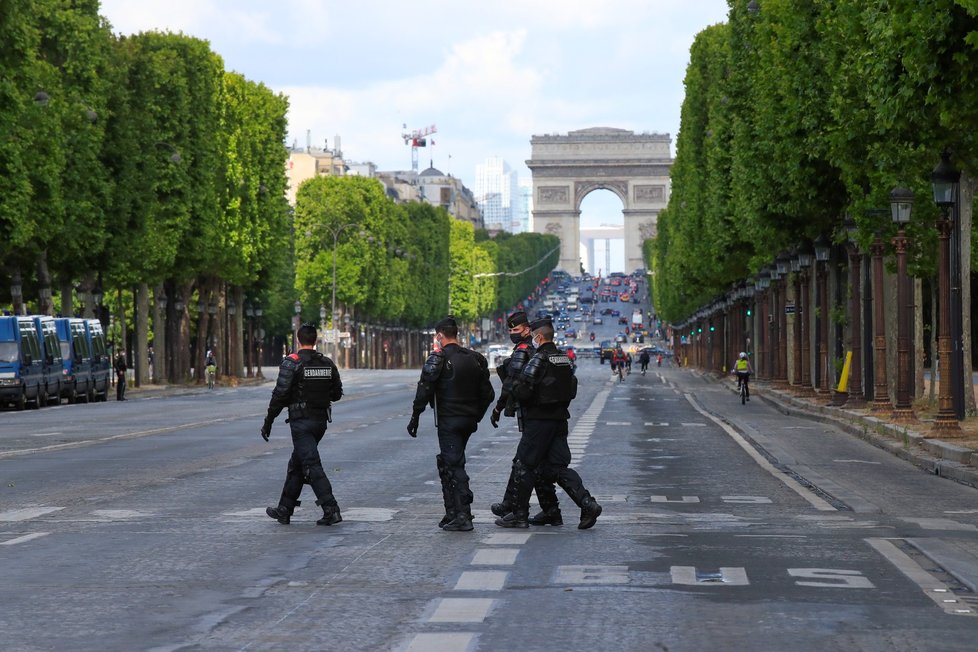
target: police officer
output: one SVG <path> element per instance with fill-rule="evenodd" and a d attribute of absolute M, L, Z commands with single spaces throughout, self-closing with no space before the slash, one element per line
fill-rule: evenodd
<path fill-rule="evenodd" d="M 519 444 L 503 502 L 512 506 L 512 512 L 495 521 L 496 525 L 507 528 L 528 528 L 529 497 L 535 481 L 556 482 L 582 510 L 578 529 L 587 529 L 594 525 L 602 509 L 585 488 L 579 475 L 569 467 L 571 456 L 567 440 L 570 402 L 576 397 L 577 381 L 567 356 L 555 346 L 553 325 L 549 317 L 530 323 L 530 327 L 536 348 L 535 353 L 527 363 L 512 388 L 523 412 L 524 434 Z"/>
<path fill-rule="evenodd" d="M 448 317 L 435 324 L 436 349 L 427 359 L 423 367 L 413 406 L 413 413 L 406 430 L 416 438 L 420 415 L 429 403 L 434 407 L 440 452 L 435 459 L 441 482 L 446 513 L 438 526 L 447 531 L 473 531 L 471 508 L 473 495 L 469 487 L 469 478 L 465 470 L 465 446 L 496 395 L 489 379 L 488 364 L 484 356 L 461 346 L 458 341 L 458 326 L 454 318 Z"/>
<path fill-rule="evenodd" d="M 500 397 L 490 417 L 490 422 L 494 428 L 497 427 L 501 415 L 514 417 L 519 409 L 518 403 L 512 393 L 513 384 L 519 377 L 526 363 L 535 352 L 528 320 L 526 312 L 518 311 L 511 314 L 507 320 L 510 338 L 514 345 L 512 354 L 503 365 L 497 367 L 497 373 L 502 381 Z M 553 482 L 536 481 L 534 487 L 542 510 L 528 520 L 532 525 L 563 525 L 562 516 Z M 513 506 L 504 500 L 503 502 L 492 504 L 490 508 L 493 514 L 502 517 L 513 510 Z M 518 418 L 519 432 L 523 432 L 522 418 Z"/>
<path fill-rule="evenodd" d="M 317 332 L 314 325 L 306 323 L 301 325 L 297 333 L 299 348 L 282 361 L 265 420 L 259 434 L 268 442 L 273 420 L 287 407 L 294 448 L 288 466 L 286 478 L 278 506 L 266 508 L 266 514 L 284 524 L 288 524 L 296 506 L 304 484 L 310 484 L 317 498 L 316 504 L 323 508 L 323 517 L 317 521 L 318 525 L 332 525 L 343 521 L 329 481 L 323 469 L 318 450 L 318 444 L 324 435 L 331 416 L 331 403 L 342 398 L 342 385 L 338 370 L 333 361 L 316 351 Z"/>

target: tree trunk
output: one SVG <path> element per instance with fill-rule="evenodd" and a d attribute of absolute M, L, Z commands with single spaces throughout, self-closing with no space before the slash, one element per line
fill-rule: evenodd
<path fill-rule="evenodd" d="M 135 379 L 135 386 L 138 387 L 149 382 L 148 349 L 149 306 L 150 302 L 148 285 L 144 282 L 137 285 L 136 301 L 135 343 L 134 364 L 136 372 Z"/>
<path fill-rule="evenodd" d="M 74 315 L 73 302 L 73 286 L 71 278 L 62 278 L 60 290 L 61 294 L 61 313 L 63 317 L 71 317 Z M 17 315 L 16 310 L 17 306 L 15 304 L 15 312 Z"/>
<path fill-rule="evenodd" d="M 966 416 L 973 416 L 977 414 L 974 392 L 972 357 L 971 317 L 971 250 L 973 214 L 973 205 L 978 179 L 966 171 L 962 173 L 960 187 L 960 208 L 959 212 L 961 223 L 961 271 L 962 285 L 961 292 L 963 347 L 963 362 L 965 410 Z"/>
<path fill-rule="evenodd" d="M 189 378 L 191 366 L 190 333 L 190 323 L 188 306 L 185 302 L 183 311 L 178 315 L 177 334 L 175 357 L 178 361 L 177 376 L 177 382 L 186 382 Z M 192 295 L 193 281 L 188 281 L 183 284 L 180 289 L 182 295 L 187 302 Z"/>
<path fill-rule="evenodd" d="M 122 295 L 122 291 L 121 289 L 117 291 L 117 307 L 118 311 L 116 317 L 121 329 L 121 343 L 120 350 L 115 352 L 116 356 L 120 353 L 127 355 L 127 343 L 128 339 L 127 334 L 127 326 L 125 316 L 125 307 Z"/>
<path fill-rule="evenodd" d="M 153 383 L 163 383 L 167 377 L 166 315 L 166 311 L 160 309 L 158 303 L 154 299 L 153 338 Z M 163 284 L 158 284 L 155 289 L 155 298 L 165 297 L 165 289 Z"/>
<path fill-rule="evenodd" d="M 913 374 L 912 378 L 911 399 L 923 398 L 924 390 L 924 322 L 922 309 L 923 305 L 923 288 L 921 279 L 911 278 L 914 310 L 912 314 L 913 320 L 912 355 L 911 361 Z"/>
<path fill-rule="evenodd" d="M 235 310 L 234 315 L 229 316 L 230 333 L 232 353 L 232 363 L 229 374 L 238 378 L 244 377 L 244 338 L 243 334 L 244 322 L 244 296 L 241 286 L 232 286 L 229 297 L 234 300 Z"/>

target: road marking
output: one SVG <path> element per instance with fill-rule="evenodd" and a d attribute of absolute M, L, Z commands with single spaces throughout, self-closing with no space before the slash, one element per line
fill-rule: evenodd
<path fill-rule="evenodd" d="M 632 422 L 630 422 L 609 421 L 604 425 L 611 426 L 630 426 Z"/>
<path fill-rule="evenodd" d="M 43 433 L 34 433 L 30 436 L 37 437 L 41 437 L 54 436 L 64 434 L 61 432 L 47 432 Z"/>
<path fill-rule="evenodd" d="M 695 496 L 682 496 L 679 500 L 671 499 L 668 496 L 654 495 L 650 497 L 652 503 L 674 503 L 695 504 L 700 502 L 699 498 Z"/>
<path fill-rule="evenodd" d="M 343 507 L 342 512 L 343 520 L 354 522 L 384 522 L 391 521 L 400 510 L 384 508 L 350 507 Z M 221 513 L 225 517 L 238 518 L 267 517 L 264 506 L 245 510 Z M 295 511 L 295 518 L 300 520 L 305 514 L 318 511 L 316 507 L 304 508 L 299 506 Z"/>
<path fill-rule="evenodd" d="M 769 498 L 757 496 L 721 496 L 721 500 L 726 503 L 747 504 L 771 504 L 772 500 Z"/>
<path fill-rule="evenodd" d="M 522 545 L 526 543 L 532 535 L 532 533 L 495 533 L 487 536 L 481 543 L 488 545 Z"/>
<path fill-rule="evenodd" d="M 520 550 L 519 548 L 496 548 L 494 549 L 477 549 L 470 565 L 509 566 L 514 565 Z"/>
<path fill-rule="evenodd" d="M 869 538 L 864 540 L 919 587 L 924 593 L 931 600 L 946 613 L 957 615 L 975 615 L 974 611 L 956 600 L 954 595 L 945 584 L 926 571 L 909 556 L 897 547 L 891 540 L 880 538 Z M 950 594 L 952 601 L 948 602 Z"/>
<path fill-rule="evenodd" d="M 644 425 L 648 427 L 668 427 L 670 423 L 666 422 L 645 422 Z"/>
<path fill-rule="evenodd" d="M 41 532 L 21 536 L 16 538 L 1 542 L 0 541 L 0 545 L 7 546 L 14 545 L 32 540 L 51 534 L 47 532 Z"/>
<path fill-rule="evenodd" d="M 962 523 L 948 519 L 932 518 L 897 517 L 901 520 L 919 525 L 922 529 L 937 530 L 962 531 L 974 532 L 978 530 L 974 525 Z"/>
<path fill-rule="evenodd" d="M 679 424 L 683 427 L 706 427 L 706 423 L 696 422 L 684 422 Z"/>
<path fill-rule="evenodd" d="M 453 590 L 462 591 L 501 591 L 503 588 L 509 573 L 508 571 L 463 571 L 460 576 Z"/>
<path fill-rule="evenodd" d="M 969 510 L 947 510 L 942 513 L 949 514 L 974 514 L 978 513 L 978 509 L 973 509 Z"/>
<path fill-rule="evenodd" d="M 477 634 L 473 633 L 423 633 L 414 635 L 404 652 L 465 652 L 469 650 Z"/>
<path fill-rule="evenodd" d="M 64 507 L 37 507 L 35 508 L 23 508 L 4 512 L 0 512 L 0 522 L 17 522 L 31 519 L 64 509 Z"/>
<path fill-rule="evenodd" d="M 627 584 L 630 580 L 627 566 L 602 566 L 568 565 L 566 566 L 558 566 L 555 572 L 553 583 L 558 584 L 591 585 L 616 585 Z"/>
<path fill-rule="evenodd" d="M 833 462 L 842 463 L 855 463 L 875 465 L 880 465 L 883 463 L 876 461 L 872 461 L 853 459 L 834 459 Z"/>
<path fill-rule="evenodd" d="M 428 622 L 455 623 L 480 623 L 484 621 L 496 600 L 480 598 L 440 598 Z"/>
<path fill-rule="evenodd" d="M 745 586 L 750 584 L 745 568 L 739 567 L 721 567 L 718 572 L 698 572 L 696 567 L 682 566 L 674 566 L 669 569 L 674 584 L 703 586 L 716 585 Z"/>
<path fill-rule="evenodd" d="M 146 516 L 150 516 L 150 513 L 133 510 L 96 510 L 91 512 L 91 514 L 97 517 L 107 519 L 128 519 Z"/>
<path fill-rule="evenodd" d="M 728 424 L 704 410 L 689 393 L 684 396 L 695 410 L 718 425 L 760 466 L 808 502 L 816 509 L 820 511 L 838 511 L 831 504 L 804 487 L 791 477 L 778 470 L 752 446 L 735 430 Z"/>
<path fill-rule="evenodd" d="M 858 589 L 872 589 L 877 587 L 858 570 L 832 569 L 794 569 L 788 568 L 787 573 L 792 577 L 805 578 L 812 581 L 795 581 L 796 586 L 841 588 Z"/>

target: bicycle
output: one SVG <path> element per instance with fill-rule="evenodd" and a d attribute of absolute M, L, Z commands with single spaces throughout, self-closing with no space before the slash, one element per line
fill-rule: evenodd
<path fill-rule="evenodd" d="M 616 373 L 619 378 L 619 383 L 624 382 L 625 378 L 625 366 L 626 365 L 622 364 L 617 365 Z"/>
<path fill-rule="evenodd" d="M 749 401 L 749 393 L 748 382 L 749 374 L 743 374 L 737 373 L 738 383 L 738 388 L 742 405 Z"/>
<path fill-rule="evenodd" d="M 216 365 L 207 365 L 206 369 L 207 383 L 209 389 L 214 389 L 215 380 L 216 374 Z"/>

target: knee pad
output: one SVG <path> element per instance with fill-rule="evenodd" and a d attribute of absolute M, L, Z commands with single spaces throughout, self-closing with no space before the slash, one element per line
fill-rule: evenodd
<path fill-rule="evenodd" d="M 320 464 L 314 466 L 304 467 L 303 472 L 305 480 L 309 483 L 326 478 L 326 475 Z"/>

